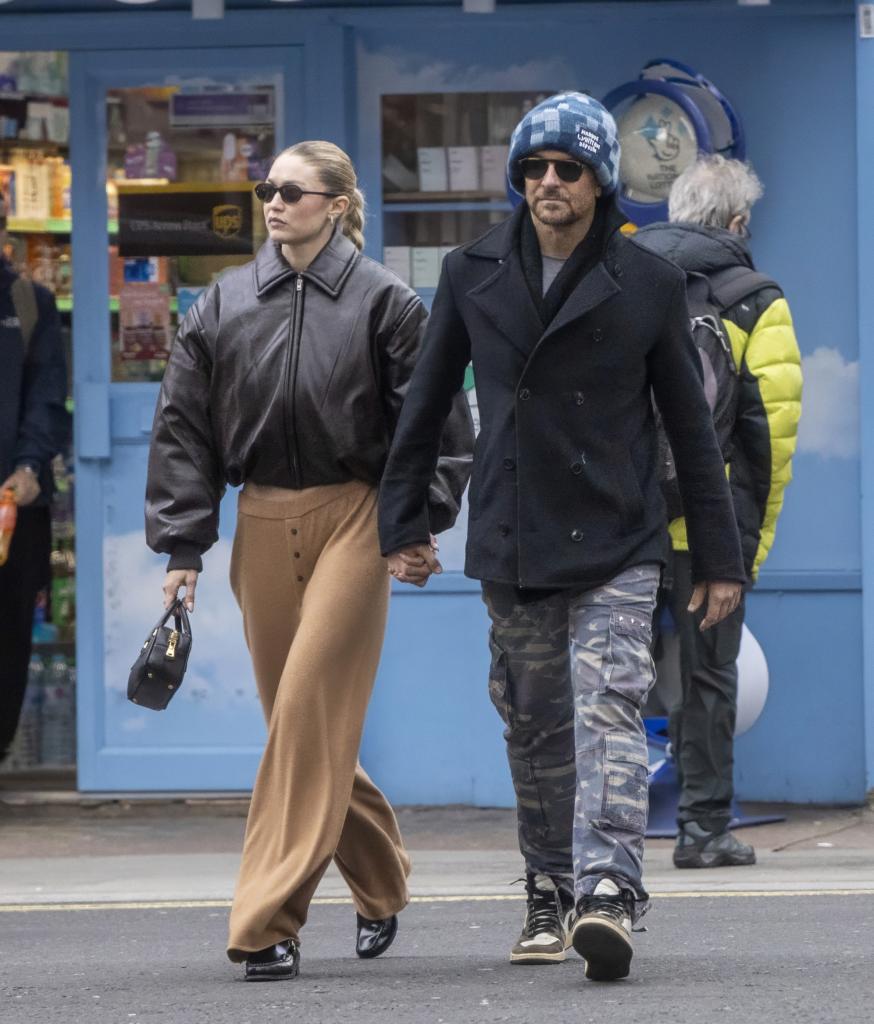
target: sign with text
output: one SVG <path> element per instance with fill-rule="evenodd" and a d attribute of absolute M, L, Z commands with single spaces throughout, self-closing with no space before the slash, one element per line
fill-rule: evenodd
<path fill-rule="evenodd" d="M 118 248 L 121 257 L 162 256 L 248 255 L 253 254 L 252 186 L 227 184 L 209 186 L 187 185 L 143 186 L 118 183 Z"/>

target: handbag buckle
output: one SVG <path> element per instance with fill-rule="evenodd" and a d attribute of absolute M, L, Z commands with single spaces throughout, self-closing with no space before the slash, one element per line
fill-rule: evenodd
<path fill-rule="evenodd" d="M 166 659 L 175 659 L 176 649 L 180 635 L 179 631 L 174 629 L 170 634 L 167 647 L 166 654 Z"/>

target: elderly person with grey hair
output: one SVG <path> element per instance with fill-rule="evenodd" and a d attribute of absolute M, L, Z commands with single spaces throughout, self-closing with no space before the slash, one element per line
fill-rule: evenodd
<path fill-rule="evenodd" d="M 753 584 L 772 545 L 791 468 L 801 407 L 802 376 L 800 355 L 786 298 L 774 281 L 756 273 L 748 245 L 751 210 L 764 191 L 751 166 L 715 154 L 698 160 L 675 180 L 669 198 L 669 223 L 650 225 L 634 235 L 637 241 L 675 263 L 689 275 L 708 279 L 711 303 L 718 309 L 738 379 L 735 418 L 728 425 L 724 447 L 749 584 Z M 678 516 L 669 523 L 674 558 L 665 595 L 680 637 L 682 695 L 680 705 L 671 710 L 669 728 L 681 784 L 674 864 L 681 869 L 754 864 L 755 850 L 729 833 L 733 795 L 733 743 L 737 698 L 737 667 L 744 613 L 743 601 L 732 615 L 704 634 L 698 628 L 698 616 L 688 610 L 691 587 L 685 518 Z"/>

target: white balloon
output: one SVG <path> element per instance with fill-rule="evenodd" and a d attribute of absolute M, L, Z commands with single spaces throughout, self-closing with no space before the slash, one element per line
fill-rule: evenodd
<path fill-rule="evenodd" d="M 630 198 L 644 202 L 659 202 L 667 199 L 672 184 L 678 175 L 698 157 L 698 143 L 692 123 L 679 105 L 663 96 L 648 94 L 635 99 L 620 117 L 617 125 L 621 149 L 620 180 Z"/>
<path fill-rule="evenodd" d="M 738 736 L 748 731 L 760 716 L 766 703 L 769 687 L 769 672 L 766 657 L 760 645 L 745 623 L 743 627 L 739 656 L 737 660 L 738 680 L 737 715 L 734 735 Z"/>

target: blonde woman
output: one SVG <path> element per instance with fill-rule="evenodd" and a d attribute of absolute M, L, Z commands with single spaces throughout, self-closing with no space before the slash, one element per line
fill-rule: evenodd
<path fill-rule="evenodd" d="M 395 939 L 398 912 L 406 905 L 409 862 L 391 807 L 357 762 L 363 725 L 383 640 L 390 581 L 377 538 L 377 490 L 427 316 L 418 295 L 383 267 L 363 256 L 364 203 L 349 156 L 329 142 L 302 142 L 278 154 L 265 181 L 256 186 L 269 237 L 252 262 L 227 272 L 200 297 L 180 326 L 161 389 L 152 436 L 146 503 L 147 543 L 170 558 L 163 590 L 166 605 L 184 588 L 186 605 L 193 609 L 202 553 L 217 539 L 219 501 L 226 484 L 241 485 L 230 581 L 239 605 L 269 734 L 255 783 L 230 927 L 228 957 L 244 964 L 246 980 L 290 979 L 299 975 L 299 937 L 315 888 L 333 858 L 352 892 L 357 912 L 357 955 L 378 957 Z M 441 458 L 429 492 L 433 533 L 453 524 L 469 473 L 473 440 L 469 411 L 459 394 L 443 438 Z"/>

